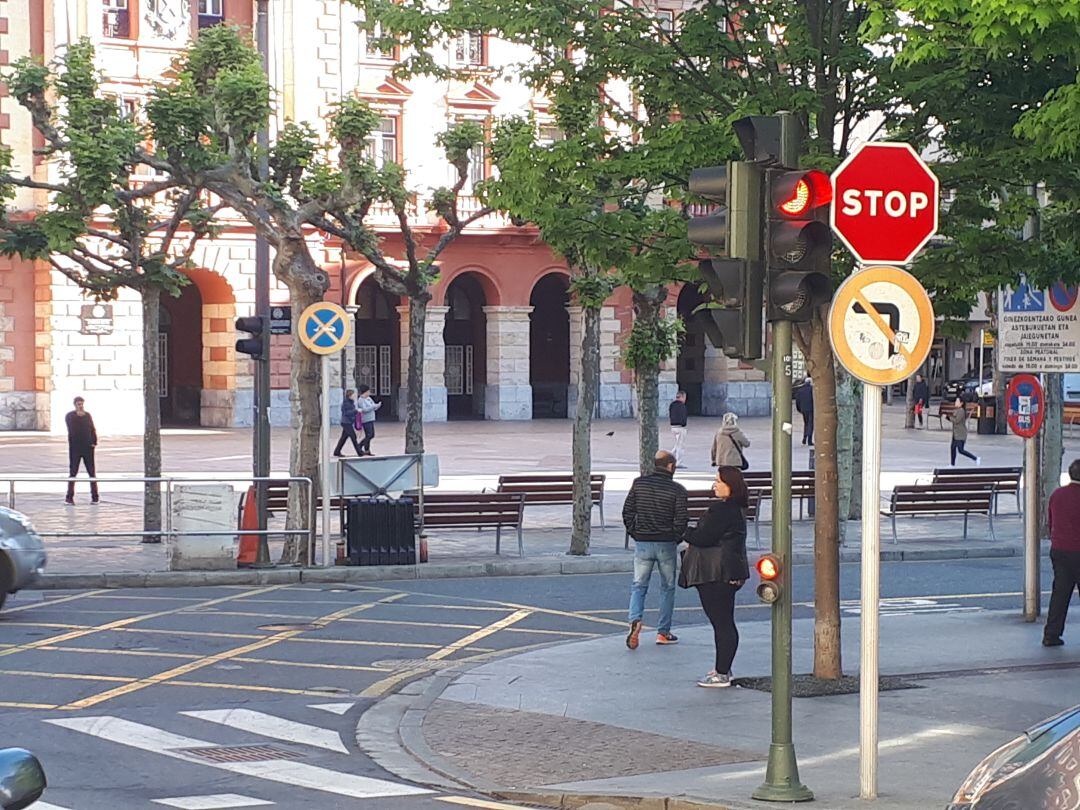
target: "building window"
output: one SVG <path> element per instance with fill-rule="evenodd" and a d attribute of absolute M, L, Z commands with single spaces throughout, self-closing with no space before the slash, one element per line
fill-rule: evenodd
<path fill-rule="evenodd" d="M 385 164 L 399 162 L 397 138 L 398 134 L 397 117 L 382 117 L 378 126 L 368 137 L 367 156 L 378 168 L 382 168 Z"/>
<path fill-rule="evenodd" d="M 394 58 L 394 53 L 392 48 L 384 50 L 371 44 L 373 40 L 377 40 L 383 36 L 383 31 L 380 23 L 375 23 L 370 32 L 361 28 L 360 33 L 360 48 L 361 58 L 366 59 L 386 60 Z"/>
<path fill-rule="evenodd" d="M 657 10 L 655 14 L 661 30 L 666 36 L 670 37 L 675 32 L 675 27 L 674 10 Z"/>
<path fill-rule="evenodd" d="M 565 140 L 565 135 L 559 127 L 553 124 L 541 124 L 538 126 L 537 139 L 539 145 L 547 146 L 557 142 Z"/>
<path fill-rule="evenodd" d="M 455 66 L 483 66 L 487 64 L 486 44 L 484 35 L 479 32 L 465 32 L 454 38 L 451 44 L 451 52 Z"/>
<path fill-rule="evenodd" d="M 198 25 L 199 29 L 207 28 L 222 24 L 224 21 L 224 0 L 198 0 Z"/>
<path fill-rule="evenodd" d="M 131 38 L 131 10 L 129 6 L 129 0 L 102 0 L 103 26 L 103 36 L 113 38 Z"/>

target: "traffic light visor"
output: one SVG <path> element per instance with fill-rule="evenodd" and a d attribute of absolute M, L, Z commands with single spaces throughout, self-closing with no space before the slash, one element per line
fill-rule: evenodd
<path fill-rule="evenodd" d="M 758 560 L 756 567 L 759 577 L 763 580 L 769 581 L 777 579 L 780 575 L 780 564 L 778 559 L 772 555 L 765 555 Z"/>

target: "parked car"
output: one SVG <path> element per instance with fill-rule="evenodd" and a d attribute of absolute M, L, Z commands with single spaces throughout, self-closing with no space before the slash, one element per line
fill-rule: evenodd
<path fill-rule="evenodd" d="M 949 381 L 945 385 L 943 397 L 946 401 L 952 402 L 958 397 L 967 401 L 974 401 L 983 396 L 988 396 L 992 394 L 992 372 L 988 371 L 984 372 L 981 384 L 977 375 L 970 373 L 961 378 Z"/>
<path fill-rule="evenodd" d="M 0 608 L 2 608 L 7 596 L 31 585 L 44 570 L 46 563 L 46 553 L 43 541 L 24 514 L 0 506 Z"/>
<path fill-rule="evenodd" d="M 28 751 L 18 748 L 0 749 L 0 807 L 4 810 L 20 810 L 31 806 L 40 798 L 46 787 L 46 777 L 40 762 Z"/>
<path fill-rule="evenodd" d="M 1080 706 L 1076 706 L 1030 728 L 1022 735 L 994 751 L 975 767 L 961 786 L 946 810 L 1080 810 L 1080 799 L 1076 787 L 1080 782 Z"/>

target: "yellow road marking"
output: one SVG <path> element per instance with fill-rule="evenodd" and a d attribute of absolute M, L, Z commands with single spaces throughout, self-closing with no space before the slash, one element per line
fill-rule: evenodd
<path fill-rule="evenodd" d="M 192 660 L 203 657 L 199 654 L 191 653 L 179 653 L 154 651 L 112 649 L 104 649 L 91 647 L 49 646 L 38 649 L 44 651 L 99 655 L 107 655 L 179 659 Z"/>
<path fill-rule="evenodd" d="M 75 710 L 88 708 L 110 700 L 136 692 L 149 687 L 182 677 L 190 673 L 230 659 L 263 649 L 294 638 L 309 629 L 305 628 L 280 632 L 255 642 L 201 658 L 95 695 L 67 704 L 62 708 Z M 323 629 L 338 620 L 347 616 L 404 597 L 408 594 L 399 593 L 376 601 L 348 607 L 313 621 L 314 629 Z"/>
<path fill-rule="evenodd" d="M 289 640 L 297 643 L 314 644 L 345 645 L 415 649 L 440 649 L 442 645 L 430 643 L 388 642 L 345 639 L 325 639 L 303 638 L 294 638 Z M 472 647 L 479 651 L 490 651 L 490 648 Z"/>
<path fill-rule="evenodd" d="M 133 677 L 100 675 L 73 673 L 63 673 L 17 670 L 0 670 L 0 676 L 24 676 L 38 678 L 69 680 L 81 680 L 126 683 L 134 681 Z"/>
<path fill-rule="evenodd" d="M 189 660 L 196 660 L 202 658 L 203 654 L 191 653 L 179 653 L 150 651 L 105 649 L 63 646 L 65 647 L 47 647 L 39 649 L 54 652 L 65 652 L 85 654 L 96 654 Z M 231 660 L 244 663 L 263 664 L 294 667 L 324 669 L 336 669 L 344 671 L 385 672 L 383 668 L 370 666 L 339 664 L 329 664 L 254 657 L 238 657 Z"/>
<path fill-rule="evenodd" d="M 192 687 L 210 689 L 219 689 L 279 694 L 297 695 L 330 699 L 347 697 L 351 694 L 312 690 L 296 689 L 245 684 L 236 684 L 179 680 L 173 680 L 161 684 L 165 686 L 171 686 Z"/>
<path fill-rule="evenodd" d="M 522 805 L 515 805 L 468 797 L 461 797 L 453 796 L 451 797 L 435 797 L 436 801 L 463 806 L 477 808 L 481 810 L 527 810 Z"/>
<path fill-rule="evenodd" d="M 0 657 L 53 645 L 95 634 L 123 628 L 133 624 L 178 613 L 186 608 L 176 608 L 168 610 L 134 616 L 99 625 L 71 631 L 62 634 L 0 650 Z M 245 596 L 266 593 L 286 586 L 276 585 L 251 590 L 207 601 L 201 604 L 208 606 L 238 599 Z"/>
<path fill-rule="evenodd" d="M 3 627 L 36 627 L 54 629 L 87 629 L 88 625 L 25 621 L 3 621 Z"/>
<path fill-rule="evenodd" d="M 55 705 L 51 704 L 28 703 L 7 701 L 0 701 L 0 708 L 29 709 L 38 709 L 49 710 L 59 708 Z"/>
<path fill-rule="evenodd" d="M 107 592 L 104 590 L 95 590 L 83 593 L 30 604 L 17 606 L 5 609 L 5 614 L 9 614 L 21 611 L 24 611 L 45 606 L 50 606 L 85 598 L 93 598 L 95 595 Z"/>
<path fill-rule="evenodd" d="M 455 624 L 417 621 L 359 618 L 347 618 L 340 621 L 344 623 L 371 624 L 384 625 L 429 627 L 451 629 L 479 629 L 483 625 L 475 624 Z M 241 611 L 225 611 L 213 610 L 201 615 L 237 617 L 245 617 L 310 622 L 313 617 L 297 614 L 273 613 L 252 613 Z"/>

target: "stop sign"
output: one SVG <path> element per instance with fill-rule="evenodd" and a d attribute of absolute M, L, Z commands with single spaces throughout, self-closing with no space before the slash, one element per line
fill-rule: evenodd
<path fill-rule="evenodd" d="M 909 144 L 901 143 L 867 143 L 849 156 L 832 175 L 834 194 L 830 216 L 833 230 L 862 264 L 906 265 L 937 231 L 939 187 L 937 178 Z"/>

